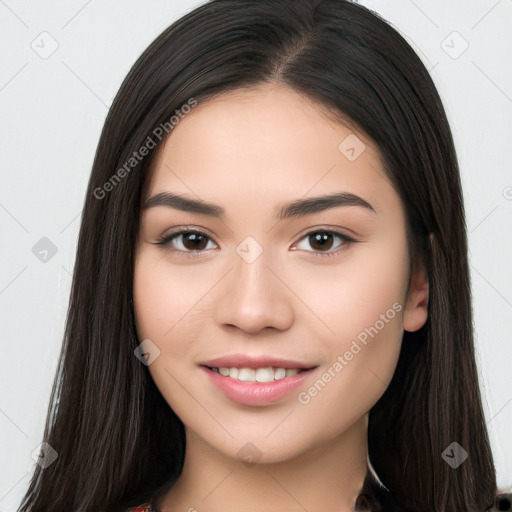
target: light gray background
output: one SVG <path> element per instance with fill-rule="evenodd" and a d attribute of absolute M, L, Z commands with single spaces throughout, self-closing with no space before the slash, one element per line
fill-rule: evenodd
<path fill-rule="evenodd" d="M 0 407 L 1 450 L 0 511 L 15 511 L 27 486 L 35 463 L 30 455 L 41 441 L 50 392 L 62 339 L 83 200 L 96 146 L 109 105 L 132 64 L 149 43 L 176 19 L 202 1 L 180 0 L 123 1 L 73 0 L 64 2 L 0 0 L 0 38 L 3 50 L 0 71 L 1 144 L 2 186 L 0 190 L 0 221 L 2 232 L 0 291 L 2 345 Z M 458 150 L 466 203 L 473 287 L 477 352 L 484 403 L 500 487 L 512 487 L 512 393 L 511 378 L 512 344 L 509 330 L 512 317 L 511 235 L 512 221 L 512 175 L 510 164 L 512 153 L 512 74 L 510 69 L 512 13 L 512 0 L 361 0 L 389 20 L 414 46 L 428 66 L 445 104 Z M 50 238 L 58 252 L 43 263 L 31 250 L 42 237 Z M 51 56 L 46 55 L 56 43 L 58 47 Z"/>

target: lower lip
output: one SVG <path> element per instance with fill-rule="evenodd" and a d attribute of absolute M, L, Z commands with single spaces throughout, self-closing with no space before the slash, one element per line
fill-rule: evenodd
<path fill-rule="evenodd" d="M 244 382 L 228 377 L 226 377 L 204 366 L 201 366 L 202 370 L 206 372 L 214 385 L 222 391 L 227 397 L 233 401 L 243 405 L 257 406 L 266 405 L 277 401 L 285 397 L 302 384 L 309 376 L 312 372 L 312 369 L 303 371 L 293 376 L 283 378 L 275 381 L 263 383 L 257 382 Z"/>

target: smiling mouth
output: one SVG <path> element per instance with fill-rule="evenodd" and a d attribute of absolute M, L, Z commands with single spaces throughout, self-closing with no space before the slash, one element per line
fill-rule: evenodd
<path fill-rule="evenodd" d="M 203 364 L 199 367 L 207 374 L 211 383 L 219 389 L 227 398 L 236 403 L 249 406 L 265 406 L 282 400 L 305 382 L 318 366 L 308 368 L 304 367 L 286 368 L 281 366 L 249 367 L 251 366 L 230 367 L 212 366 Z M 297 366 L 295 362 L 290 362 L 290 366 Z"/>
<path fill-rule="evenodd" d="M 213 367 L 205 366 L 210 370 L 228 378 L 242 382 L 265 383 L 273 382 L 294 376 L 310 369 L 291 368 L 289 369 L 281 367 L 271 367 L 253 368 L 243 367 L 239 368 L 235 367 Z"/>

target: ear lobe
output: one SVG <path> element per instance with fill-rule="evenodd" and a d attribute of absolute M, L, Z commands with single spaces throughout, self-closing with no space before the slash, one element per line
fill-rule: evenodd
<path fill-rule="evenodd" d="M 403 316 L 403 326 L 405 331 L 414 332 L 420 329 L 426 322 L 428 315 L 429 285 L 426 273 L 422 266 L 415 264 L 411 279 Z"/>

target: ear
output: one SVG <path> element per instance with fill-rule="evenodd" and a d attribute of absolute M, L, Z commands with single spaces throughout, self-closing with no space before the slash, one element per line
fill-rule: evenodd
<path fill-rule="evenodd" d="M 429 285 L 425 270 L 422 265 L 415 261 L 412 273 L 407 297 L 404 310 L 403 319 L 403 326 L 405 331 L 414 332 L 420 329 L 425 323 L 427 319 L 428 313 Z"/>

